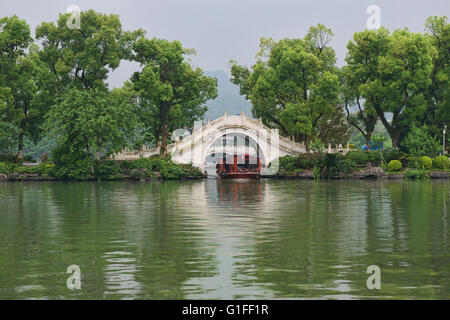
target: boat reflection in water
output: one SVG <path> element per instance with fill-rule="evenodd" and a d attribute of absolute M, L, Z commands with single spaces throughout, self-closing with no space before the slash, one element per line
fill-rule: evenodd
<path fill-rule="evenodd" d="M 224 156 L 216 165 L 216 172 L 218 176 L 222 179 L 259 179 L 261 176 L 261 162 L 259 157 L 253 157 L 248 154 L 240 155 L 235 154 L 232 156 Z"/>

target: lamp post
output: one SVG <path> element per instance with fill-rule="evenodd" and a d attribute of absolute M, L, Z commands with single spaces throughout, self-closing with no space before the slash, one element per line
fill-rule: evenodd
<path fill-rule="evenodd" d="M 447 125 L 444 125 L 443 134 L 443 155 L 445 155 L 445 142 L 446 142 L 445 138 Z"/>

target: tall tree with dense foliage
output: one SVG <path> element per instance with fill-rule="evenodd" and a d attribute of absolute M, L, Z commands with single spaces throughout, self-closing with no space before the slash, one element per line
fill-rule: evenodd
<path fill-rule="evenodd" d="M 104 87 L 110 71 L 114 70 L 119 66 L 121 61 L 131 58 L 131 47 L 135 39 L 145 34 L 142 30 L 132 31 L 123 31 L 119 17 L 113 14 L 109 15 L 90 10 L 80 13 L 80 28 L 69 29 L 66 24 L 71 14 L 61 14 L 56 24 L 52 22 L 44 22 L 36 28 L 36 37 L 42 44 L 41 60 L 45 63 L 51 72 L 54 89 L 59 93 L 72 86 L 86 90 L 96 87 Z"/>
<path fill-rule="evenodd" d="M 100 160 L 101 153 L 108 154 L 118 152 L 131 141 L 135 133 L 135 129 L 138 125 L 138 120 L 135 110 L 135 106 L 128 96 L 124 95 L 119 91 L 114 90 L 110 92 L 100 88 L 89 90 L 85 90 L 76 88 L 72 88 L 52 107 L 48 115 L 47 122 L 48 130 L 54 133 L 58 136 L 60 144 L 83 146 L 85 155 L 90 158 Z"/>
<path fill-rule="evenodd" d="M 320 135 L 320 128 L 324 128 L 336 112 L 343 112 L 342 107 L 338 108 L 339 104 L 339 80 L 335 63 L 335 51 L 328 45 L 333 35 L 332 31 L 321 24 L 310 28 L 306 36 L 302 39 L 283 39 L 278 42 L 268 39 L 261 39 L 260 48 L 257 61 L 250 70 L 233 62 L 231 68 L 232 82 L 240 87 L 240 91 L 252 104 L 252 110 L 253 116 L 261 118 L 266 125 L 279 128 L 282 134 L 294 136 L 296 141 L 304 141 L 307 148 L 312 140 Z"/>
<path fill-rule="evenodd" d="M 425 93 L 431 82 L 432 61 L 436 52 L 428 38 L 421 34 L 411 32 L 406 29 L 394 31 L 386 54 L 380 56 L 378 65 L 379 77 L 361 89 L 363 97 L 370 102 L 391 137 L 393 147 L 398 148 L 400 142 L 407 134 L 411 125 L 423 123 L 428 104 L 426 98 Z M 392 120 L 388 120 L 386 113 L 392 113 Z"/>
<path fill-rule="evenodd" d="M 202 118 L 207 109 L 205 103 L 209 100 L 217 97 L 217 79 L 205 76 L 201 69 L 192 67 L 185 59 L 185 55 L 193 52 L 193 50 L 183 48 L 180 42 L 176 41 L 171 42 L 163 39 L 147 39 L 141 38 L 134 44 L 135 58 L 143 67 L 142 71 L 134 73 L 131 80 L 139 96 L 139 104 L 146 127 L 152 131 L 156 143 L 161 147 L 161 155 L 167 154 L 168 137 L 171 130 L 186 126 L 192 126 L 194 121 Z"/>
<path fill-rule="evenodd" d="M 57 128 L 63 133 L 58 143 L 67 145 L 73 150 L 84 151 L 87 156 L 93 158 L 99 158 L 102 152 L 107 153 L 117 151 L 126 146 L 127 138 L 137 123 L 130 99 L 120 99 L 113 93 L 108 92 L 107 85 L 108 74 L 117 68 L 122 60 L 131 59 L 132 55 L 132 43 L 145 33 L 141 30 L 131 32 L 123 30 L 118 16 L 99 13 L 89 10 L 80 14 L 80 28 L 69 29 L 67 25 L 70 14 L 61 14 L 56 24 L 43 22 L 36 30 L 36 36 L 43 46 L 39 57 L 47 67 L 47 81 L 43 83 L 43 90 L 42 99 L 52 106 L 48 118 L 49 128 Z"/>
<path fill-rule="evenodd" d="M 369 88 L 380 79 L 380 61 L 386 54 L 390 46 L 390 40 L 389 31 L 383 27 L 377 30 L 367 30 L 355 33 L 352 40 L 347 45 L 348 51 L 346 57 L 347 65 L 342 68 L 342 93 L 347 115 L 348 122 L 358 130 L 362 134 L 365 139 L 368 148 L 379 116 L 373 105 L 379 101 L 375 97 L 367 96 L 363 96 L 363 92 L 368 92 L 365 88 Z M 356 112 L 350 113 L 349 106 L 357 107 Z"/>
<path fill-rule="evenodd" d="M 40 102 L 38 98 L 39 84 L 41 65 L 38 55 L 39 50 L 37 46 L 32 44 L 32 40 L 29 27 L 25 21 L 13 16 L 14 17 L 0 19 L 0 102 L 0 112 L 2 124 L 0 130 L 7 130 L 9 135 L 14 134 L 15 138 L 9 137 L 8 141 L 16 143 L 17 147 L 17 157 L 23 160 L 24 140 L 25 136 L 32 138 L 36 141 L 39 137 L 41 132 L 40 128 L 46 109 Z"/>
<path fill-rule="evenodd" d="M 428 103 L 428 109 L 426 115 L 426 122 L 431 133 L 436 137 L 442 138 L 442 129 L 445 124 L 450 124 L 450 102 L 449 98 L 450 74 L 450 25 L 446 16 L 440 17 L 433 16 L 426 20 L 425 28 L 426 32 L 437 52 L 433 59 L 433 65 L 431 75 L 431 83 L 426 92 L 426 96 Z"/>

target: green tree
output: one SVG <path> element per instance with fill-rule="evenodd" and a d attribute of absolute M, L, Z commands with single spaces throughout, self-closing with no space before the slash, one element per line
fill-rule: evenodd
<path fill-rule="evenodd" d="M 23 159 L 24 136 L 27 135 L 37 138 L 39 130 L 39 124 L 42 117 L 41 111 L 36 103 L 35 99 L 37 91 L 36 78 L 37 68 L 37 47 L 28 48 L 32 42 L 28 24 L 16 16 L 0 18 L 0 119 L 3 123 L 0 127 L 2 135 L 9 136 L 7 139 L 3 139 L 3 145 L 7 148 L 12 142 L 17 143 L 18 158 Z M 16 135 L 16 139 L 10 136 L 12 134 Z M 29 48 L 29 54 L 24 53 Z"/>
<path fill-rule="evenodd" d="M 260 44 L 260 50 L 257 56 L 258 60 L 250 70 L 232 61 L 232 82 L 240 87 L 240 91 L 252 104 L 252 110 L 253 116 L 261 118 L 266 125 L 279 128 L 282 134 L 294 136 L 296 141 L 304 141 L 308 150 L 311 141 L 320 135 L 320 129 L 325 127 L 339 105 L 339 80 L 335 63 L 335 54 L 333 49 L 327 45 L 333 35 L 332 31 L 320 24 L 310 28 L 308 34 L 302 39 L 283 39 L 278 42 L 268 39 L 262 38 Z"/>
<path fill-rule="evenodd" d="M 59 136 L 59 145 L 63 144 L 74 145 L 73 150 L 82 145 L 87 156 L 91 158 L 99 160 L 101 153 L 110 154 L 122 150 L 132 139 L 135 133 L 135 130 L 138 125 L 138 119 L 135 112 L 135 106 L 128 96 L 124 95 L 119 91 L 109 92 L 101 88 L 88 90 L 72 88 L 50 109 L 46 124 L 49 131 L 53 132 Z"/>
<path fill-rule="evenodd" d="M 109 73 L 117 68 L 123 59 L 131 59 L 132 55 L 131 46 L 137 38 L 144 35 L 143 30 L 131 31 L 123 31 L 118 15 L 108 15 L 89 10 L 80 13 L 80 29 L 69 29 L 66 24 L 71 14 L 60 14 L 56 25 L 52 22 L 44 22 L 36 28 L 36 38 L 42 43 L 41 60 L 48 66 L 52 78 L 50 83 L 53 85 L 52 90 L 60 94 L 68 87 L 75 87 L 88 90 L 97 86 L 104 87 Z"/>
<path fill-rule="evenodd" d="M 389 48 L 385 55 L 380 55 L 378 67 L 379 77 L 372 81 L 368 85 L 361 88 L 362 97 L 366 99 L 376 111 L 380 119 L 391 137 L 393 148 L 398 148 L 401 139 L 405 137 L 411 125 L 415 123 L 422 123 L 427 109 L 427 102 L 424 94 L 431 82 L 432 60 L 436 52 L 427 37 L 418 33 L 412 33 L 406 29 L 394 31 L 389 44 Z M 392 120 L 388 121 L 385 113 L 392 113 Z"/>
<path fill-rule="evenodd" d="M 202 118 L 207 109 L 205 103 L 209 100 L 217 97 L 217 79 L 205 76 L 200 68 L 193 68 L 185 59 L 184 55 L 193 54 L 193 50 L 183 48 L 179 41 L 172 42 L 162 39 L 147 39 L 141 38 L 134 44 L 135 58 L 143 67 L 142 71 L 134 73 L 131 80 L 139 97 L 139 107 L 142 113 L 142 120 L 147 128 L 153 135 L 156 144 L 160 146 L 161 155 L 167 154 L 168 137 L 170 131 L 181 127 L 192 126 L 194 121 Z"/>
<path fill-rule="evenodd" d="M 132 31 L 123 31 L 118 15 L 107 15 L 90 10 L 80 13 L 80 28 L 71 29 L 66 26 L 71 14 L 60 14 L 57 23 L 43 23 L 36 28 L 36 37 L 41 43 L 40 59 L 45 64 L 47 73 L 46 80 L 42 84 L 41 102 L 51 106 L 46 127 L 53 130 L 57 128 L 62 134 L 59 140 L 58 154 L 85 150 L 85 155 L 91 158 L 99 158 L 102 152 L 107 153 L 118 151 L 128 143 L 137 124 L 133 101 L 121 92 L 108 92 L 107 85 L 108 74 L 119 66 L 121 61 L 132 59 L 132 44 L 139 37 L 145 35 L 142 30 Z M 61 145 L 68 145 L 63 149 Z"/>
<path fill-rule="evenodd" d="M 440 145 L 438 141 L 430 134 L 426 126 L 420 128 L 412 125 L 405 139 L 402 141 L 401 146 L 407 152 L 415 157 L 426 156 L 430 156 L 434 157 L 439 151 Z"/>
<path fill-rule="evenodd" d="M 431 83 L 426 92 L 426 96 L 428 103 L 428 108 L 425 119 L 431 134 L 442 140 L 442 129 L 444 125 L 450 123 L 450 101 L 449 97 L 450 65 L 450 27 L 446 16 L 440 17 L 433 16 L 426 20 L 425 30 L 427 31 L 427 35 L 430 39 L 438 54 L 433 57 L 433 66 L 431 74 Z"/>
<path fill-rule="evenodd" d="M 372 99 L 365 99 L 362 94 L 366 87 L 369 87 L 380 78 L 380 72 L 379 67 L 380 57 L 386 55 L 390 44 L 389 31 L 383 27 L 377 30 L 367 30 L 355 33 L 352 40 L 347 45 L 348 52 L 346 56 L 347 65 L 342 68 L 342 93 L 349 124 L 355 127 L 364 137 L 368 148 L 378 119 L 378 115 L 373 106 L 375 101 Z M 352 114 L 349 110 L 349 106 L 356 106 L 358 110 Z"/>

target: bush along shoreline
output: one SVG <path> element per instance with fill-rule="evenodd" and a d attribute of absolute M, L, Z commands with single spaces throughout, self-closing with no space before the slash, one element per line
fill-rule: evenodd
<path fill-rule="evenodd" d="M 351 151 L 345 155 L 339 154 L 313 153 L 303 154 L 296 157 L 286 156 L 279 159 L 279 172 L 275 175 L 263 178 L 288 179 L 312 179 L 316 180 L 347 179 L 450 179 L 450 159 L 446 156 L 439 156 L 433 159 L 426 156 L 414 157 L 399 151 L 378 152 L 374 151 Z M 52 163 L 51 161 L 43 162 L 36 166 L 25 166 L 20 163 L 6 162 L 0 162 L 0 181 L 99 181 L 132 180 L 149 181 L 166 180 L 207 179 L 206 173 L 190 164 L 176 164 L 168 157 L 155 156 L 150 158 L 142 158 L 132 161 L 92 160 L 88 158 Z"/>
<path fill-rule="evenodd" d="M 161 180 L 173 180 L 202 179 L 207 177 L 205 173 L 189 164 L 176 164 L 168 158 L 158 157 L 152 157 L 150 158 L 142 158 L 132 161 L 120 161 L 83 159 L 76 161 L 56 164 L 51 162 L 43 162 L 36 166 L 25 166 L 20 163 L 4 162 L 0 162 L 0 181 L 103 181 L 126 180 L 154 181 Z"/>
<path fill-rule="evenodd" d="M 371 151 L 351 151 L 345 155 L 339 154 L 304 154 L 296 157 L 286 156 L 279 159 L 279 172 L 273 177 L 280 179 L 313 179 L 318 180 L 343 179 L 446 179 L 450 178 L 450 159 L 446 156 L 439 156 L 433 159 L 426 156 L 416 157 L 411 156 L 399 151 L 387 151 L 383 152 Z"/>

